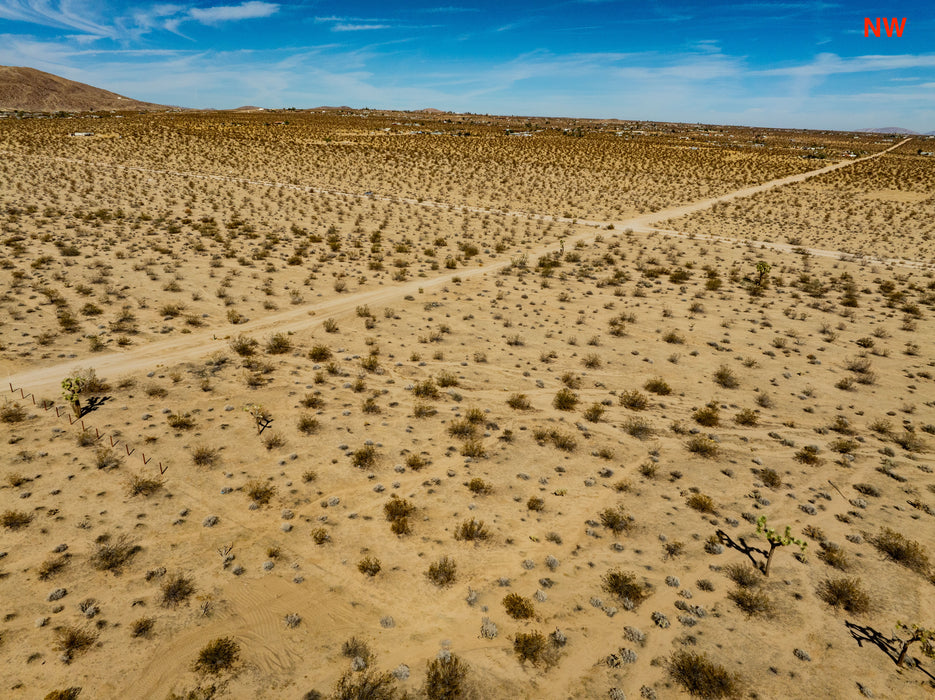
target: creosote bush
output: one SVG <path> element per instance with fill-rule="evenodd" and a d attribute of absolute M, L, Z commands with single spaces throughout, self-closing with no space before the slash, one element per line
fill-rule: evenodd
<path fill-rule="evenodd" d="M 267 481 L 255 479 L 245 483 L 244 491 L 248 498 L 252 501 L 260 505 L 267 505 L 275 494 L 276 490 L 275 486 Z"/>
<path fill-rule="evenodd" d="M 532 601 L 516 593 L 510 593 L 503 598 L 502 602 L 507 614 L 516 619 L 527 619 L 532 618 L 535 614 L 535 610 Z"/>
<path fill-rule="evenodd" d="M 567 387 L 558 391 L 553 399 L 553 405 L 557 410 L 568 411 L 573 410 L 578 402 L 578 395 Z"/>
<path fill-rule="evenodd" d="M 527 633 L 519 632 L 514 636 L 513 649 L 521 663 L 530 662 L 534 667 L 539 665 L 552 666 L 557 662 L 558 655 L 552 640 L 538 631 Z"/>
<path fill-rule="evenodd" d="M 68 664 L 76 654 L 86 651 L 97 641 L 97 633 L 70 625 L 60 627 L 55 630 L 56 636 L 55 649 L 62 652 L 63 660 Z"/>
<path fill-rule="evenodd" d="M 19 511 L 7 510 L 0 517 L 0 524 L 5 528 L 12 530 L 17 530 L 29 525 L 32 520 L 32 515 L 28 513 Z"/>
<path fill-rule="evenodd" d="M 711 661 L 704 655 L 688 651 L 680 650 L 673 653 L 667 664 L 667 670 L 672 680 L 682 686 L 689 694 L 707 699 L 728 698 L 738 697 L 741 691 L 738 677 L 723 667 Z"/>
<path fill-rule="evenodd" d="M 180 573 L 175 573 L 165 580 L 161 586 L 162 598 L 162 605 L 166 607 L 174 607 L 188 600 L 189 597 L 195 593 L 195 587 L 193 581 L 189 578 Z"/>
<path fill-rule="evenodd" d="M 429 700 L 455 700 L 464 697 L 464 683 L 468 670 L 467 665 L 456 654 L 451 654 L 442 658 L 437 658 L 428 663 L 427 673 L 423 690 Z"/>
<path fill-rule="evenodd" d="M 108 535 L 103 535 L 97 539 L 97 549 L 91 554 L 90 562 L 93 568 L 103 571 L 109 571 L 116 574 L 143 548 L 130 541 L 127 535 L 123 534 L 114 540 Z"/>
<path fill-rule="evenodd" d="M 229 637 L 214 639 L 201 649 L 193 665 L 193 671 L 216 675 L 232 668 L 239 658 L 240 648 L 238 643 Z"/>
<path fill-rule="evenodd" d="M 374 557 L 368 556 L 358 562 L 357 568 L 362 573 L 370 577 L 376 576 L 380 571 L 382 567 L 380 560 Z"/>
<path fill-rule="evenodd" d="M 862 589 L 860 578 L 842 578 L 838 579 L 825 579 L 819 584 L 818 595 L 823 601 L 834 607 L 839 607 L 848 612 L 857 614 L 867 612 L 870 607 L 870 596 Z"/>
<path fill-rule="evenodd" d="M 444 556 L 430 565 L 426 573 L 427 578 L 437 586 L 447 586 L 451 584 L 455 581 L 457 567 L 455 561 L 448 556 Z"/>
<path fill-rule="evenodd" d="M 602 589 L 607 593 L 614 596 L 624 603 L 632 603 L 633 606 L 637 606 L 651 595 L 652 587 L 646 582 L 638 582 L 635 574 L 631 572 L 625 572 L 619 569 L 613 569 L 604 574 L 601 579 Z"/>
<path fill-rule="evenodd" d="M 455 532 L 455 539 L 465 541 L 481 541 L 489 539 L 490 533 L 483 521 L 479 521 L 473 518 L 462 522 L 457 528 Z"/>
<path fill-rule="evenodd" d="M 907 539 L 900 532 L 884 527 L 876 537 L 871 540 L 877 549 L 892 560 L 910 569 L 924 574 L 929 569 L 929 560 L 926 550 L 919 542 Z"/>

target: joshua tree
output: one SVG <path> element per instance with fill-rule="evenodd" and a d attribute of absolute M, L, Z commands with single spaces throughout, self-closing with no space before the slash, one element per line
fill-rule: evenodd
<path fill-rule="evenodd" d="M 764 288 L 768 282 L 768 277 L 771 270 L 770 264 L 764 261 L 759 261 L 756 265 L 757 278 L 755 283 L 758 288 Z"/>
<path fill-rule="evenodd" d="M 62 381 L 63 399 L 67 402 L 71 404 L 77 418 L 81 416 L 80 395 L 86 384 L 86 380 L 82 377 L 76 376 L 66 378 Z"/>
<path fill-rule="evenodd" d="M 767 519 L 764 514 L 757 519 L 757 534 L 763 534 L 771 546 L 770 547 L 764 569 L 764 575 L 768 577 L 772 559 L 776 548 L 790 544 L 794 544 L 800 547 L 803 553 L 806 551 L 807 543 L 791 536 L 791 528 L 787 525 L 782 536 L 778 535 L 776 531 L 767 525 Z"/>
<path fill-rule="evenodd" d="M 913 643 L 918 641 L 921 645 L 921 650 L 924 655 L 929 658 L 935 659 L 935 629 L 926 629 L 914 624 L 910 626 L 897 620 L 896 628 L 910 633 L 910 637 L 906 640 L 902 640 L 903 645 L 897 660 L 897 666 L 902 666 L 909 647 Z"/>

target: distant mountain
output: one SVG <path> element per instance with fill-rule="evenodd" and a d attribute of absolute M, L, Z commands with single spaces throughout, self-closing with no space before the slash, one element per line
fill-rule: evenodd
<path fill-rule="evenodd" d="M 242 106 L 235 108 L 230 111 L 264 111 L 264 108 L 257 106 L 247 105 L 249 106 Z"/>
<path fill-rule="evenodd" d="M 865 133 L 896 134 L 915 135 L 919 135 L 918 132 L 900 127 L 882 127 L 878 128 L 868 128 L 855 130 L 858 132 Z"/>
<path fill-rule="evenodd" d="M 110 110 L 130 111 L 167 109 L 166 106 L 139 101 L 85 84 L 26 67 L 0 66 L 0 109 L 5 111 L 18 110 L 33 112 Z"/>

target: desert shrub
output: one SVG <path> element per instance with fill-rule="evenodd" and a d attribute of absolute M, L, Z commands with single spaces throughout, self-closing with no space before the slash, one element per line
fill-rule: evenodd
<path fill-rule="evenodd" d="M 578 395 L 567 387 L 558 391 L 553 399 L 553 407 L 559 410 L 569 411 L 574 409 L 578 401 Z"/>
<path fill-rule="evenodd" d="M 602 525 L 610 530 L 616 535 L 629 529 L 633 523 L 633 518 L 625 513 L 624 507 L 621 505 L 614 508 L 609 507 L 600 512 L 599 519 Z"/>
<path fill-rule="evenodd" d="M 129 477 L 128 486 L 128 495 L 131 496 L 141 495 L 147 497 L 152 495 L 158 491 L 163 485 L 163 480 L 159 478 L 145 476 L 141 474 L 134 474 Z"/>
<path fill-rule="evenodd" d="M 656 377 L 647 381 L 644 385 L 644 389 L 652 393 L 659 395 L 669 395 L 672 393 L 672 389 L 666 381 L 661 378 Z"/>
<path fill-rule="evenodd" d="M 312 409 L 318 409 L 324 407 L 324 400 L 319 395 L 315 394 L 307 393 L 299 403 L 305 408 Z"/>
<path fill-rule="evenodd" d="M 21 422 L 25 420 L 27 415 L 25 409 L 17 403 L 5 403 L 0 409 L 0 422 L 11 424 Z"/>
<path fill-rule="evenodd" d="M 68 663 L 73 658 L 75 654 L 85 651 L 91 647 L 97 640 L 97 634 L 93 632 L 74 626 L 69 625 L 60 627 L 55 630 L 56 636 L 55 649 L 62 652 L 63 657 Z"/>
<path fill-rule="evenodd" d="M 339 328 L 337 322 L 332 318 L 328 318 L 323 322 L 322 326 L 326 333 L 334 333 L 338 332 Z"/>
<path fill-rule="evenodd" d="M 689 439 L 686 445 L 687 449 L 691 452 L 707 458 L 716 458 L 719 453 L 719 446 L 715 441 L 707 437 L 699 435 L 696 435 Z"/>
<path fill-rule="evenodd" d="M 735 388 L 739 386 L 739 381 L 733 371 L 727 365 L 722 365 L 714 372 L 714 382 L 725 388 Z"/>
<path fill-rule="evenodd" d="M 667 665 L 667 671 L 672 680 L 679 684 L 691 695 L 710 699 L 736 697 L 740 695 L 739 678 L 722 666 L 710 661 L 705 655 L 683 650 L 678 650 L 669 658 Z"/>
<path fill-rule="evenodd" d="M 477 429 L 473 423 L 465 419 L 466 420 L 457 420 L 450 423 L 447 430 L 450 436 L 462 439 L 466 439 L 474 437 L 476 434 Z"/>
<path fill-rule="evenodd" d="M 467 673 L 468 667 L 456 654 L 450 655 L 432 660 L 428 665 L 424 687 L 424 692 L 429 700 L 455 700 L 464 697 L 465 690 L 463 686 Z"/>
<path fill-rule="evenodd" d="M 840 607 L 850 613 L 863 613 L 870 609 L 870 596 L 862 589 L 860 578 L 842 578 L 840 579 L 825 579 L 819 584 L 818 595 L 823 601 L 834 607 Z"/>
<path fill-rule="evenodd" d="M 459 386 L 459 381 L 457 375 L 451 372 L 443 371 L 438 374 L 436 381 L 437 385 L 442 388 L 455 387 Z"/>
<path fill-rule="evenodd" d="M 521 393 L 513 393 L 507 400 L 507 405 L 512 408 L 518 410 L 528 410 L 531 408 L 531 404 L 527 396 Z"/>
<path fill-rule="evenodd" d="M 161 604 L 166 607 L 174 607 L 188 600 L 189 597 L 194 594 L 195 590 L 194 582 L 189 578 L 180 573 L 175 573 L 165 580 L 161 586 L 162 599 Z"/>
<path fill-rule="evenodd" d="M 929 560 L 925 548 L 918 542 L 907 539 L 900 533 L 889 528 L 883 528 L 879 534 L 871 540 L 875 547 L 892 560 L 908 568 L 924 574 L 929 568 Z"/>
<path fill-rule="evenodd" d="M 110 447 L 100 447 L 95 451 L 94 460 L 95 467 L 101 470 L 108 469 L 112 469 L 120 466 L 121 460 L 120 456 L 113 451 Z"/>
<path fill-rule="evenodd" d="M 167 421 L 170 427 L 174 429 L 181 430 L 191 429 L 195 426 L 195 422 L 190 413 L 185 413 L 178 412 L 167 415 Z"/>
<path fill-rule="evenodd" d="M 375 657 L 366 640 L 354 636 L 343 642 L 341 652 L 344 657 L 352 659 L 356 658 L 360 658 L 369 663 L 374 660 Z"/>
<path fill-rule="evenodd" d="M 51 578 L 65 567 L 67 563 L 67 559 L 63 557 L 55 557 L 45 561 L 37 568 L 37 579 L 44 581 Z"/>
<path fill-rule="evenodd" d="M 113 541 L 109 536 L 105 535 L 98 538 L 96 550 L 92 554 L 90 560 L 92 567 L 98 570 L 118 573 L 142 548 L 134 543 L 125 535 L 121 535 Z"/>
<path fill-rule="evenodd" d="M 772 602 L 768 594 L 760 590 L 741 587 L 729 593 L 728 596 L 743 612 L 749 616 L 770 616 L 774 610 Z"/>
<path fill-rule="evenodd" d="M 161 386 L 155 383 L 149 383 L 144 389 L 144 393 L 151 398 L 165 398 L 168 394 L 168 390 Z"/>
<path fill-rule="evenodd" d="M 527 633 L 518 632 L 514 637 L 513 650 L 521 663 L 529 662 L 535 666 L 541 663 L 547 666 L 551 665 L 555 662 L 556 656 L 554 646 L 550 640 L 539 631 Z"/>
<path fill-rule="evenodd" d="M 455 581 L 457 568 L 454 560 L 447 556 L 443 556 L 437 562 L 431 563 L 425 575 L 437 586 L 446 586 L 451 584 Z"/>
<path fill-rule="evenodd" d="M 357 568 L 362 573 L 368 576 L 373 577 L 379 573 L 382 567 L 380 560 L 374 557 L 370 557 L 368 556 L 358 562 Z"/>
<path fill-rule="evenodd" d="M 376 449 L 372 444 L 367 444 L 353 452 L 351 457 L 352 465 L 360 469 L 372 468 L 376 463 Z"/>
<path fill-rule="evenodd" d="M 439 392 L 434 380 L 431 377 L 421 382 L 416 382 L 413 386 L 412 391 L 415 396 L 420 398 L 435 399 L 439 398 Z"/>
<path fill-rule="evenodd" d="M 770 488 L 777 489 L 782 485 L 782 479 L 780 474 L 776 470 L 769 468 L 763 468 L 756 471 L 756 473 L 765 486 Z"/>
<path fill-rule="evenodd" d="M 330 541 L 330 535 L 328 531 L 323 527 L 319 527 L 312 530 L 311 533 L 314 542 L 318 545 L 322 545 Z"/>
<path fill-rule="evenodd" d="M 486 456 L 486 451 L 481 440 L 472 438 L 465 441 L 462 445 L 460 452 L 460 454 L 464 456 L 478 459 Z"/>
<path fill-rule="evenodd" d="M 262 440 L 265 447 L 268 451 L 281 447 L 285 444 L 285 439 L 281 432 L 269 432 Z"/>
<path fill-rule="evenodd" d="M 601 587 L 607 593 L 614 596 L 624 603 L 629 602 L 637 606 L 651 594 L 652 588 L 645 582 L 638 582 L 635 574 L 631 572 L 625 572 L 619 569 L 613 569 L 604 574 L 601 579 Z"/>
<path fill-rule="evenodd" d="M 485 495 L 490 494 L 493 490 L 493 485 L 480 478 L 476 477 L 471 479 L 468 485 L 469 490 L 478 495 Z"/>
<path fill-rule="evenodd" d="M 698 423 L 706 427 L 715 427 L 719 425 L 719 409 L 716 403 L 712 402 L 696 410 L 691 417 Z"/>
<path fill-rule="evenodd" d="M 267 505 L 275 494 L 276 490 L 275 486 L 267 481 L 255 479 L 246 483 L 244 487 L 244 492 L 250 500 L 260 505 Z"/>
<path fill-rule="evenodd" d="M 892 436 L 892 440 L 906 451 L 911 452 L 926 452 L 926 444 L 922 437 L 910 430 L 904 430 L 902 433 Z"/>
<path fill-rule="evenodd" d="M 145 617 L 135 620 L 131 625 L 131 636 L 136 638 L 149 636 L 155 624 L 155 619 L 150 617 Z"/>
<path fill-rule="evenodd" d="M 230 340 L 229 344 L 232 351 L 243 357 L 248 357 L 254 355 L 259 344 L 258 341 L 243 334 L 239 334 Z"/>
<path fill-rule="evenodd" d="M 419 471 L 428 465 L 430 461 L 418 454 L 409 454 L 406 458 L 406 466 L 415 471 Z"/>
<path fill-rule="evenodd" d="M 603 405 L 599 403 L 594 403 L 584 411 L 584 418 L 590 422 L 599 422 L 605 411 L 605 409 Z"/>
<path fill-rule="evenodd" d="M 417 418 L 422 418 L 434 416 L 437 412 L 436 408 L 428 404 L 422 403 L 416 403 L 413 408 L 413 415 Z"/>
<path fill-rule="evenodd" d="M 533 496 L 534 497 L 529 498 L 526 505 L 528 510 L 532 511 L 537 512 L 544 510 L 545 504 L 544 500 L 542 498 Z"/>
<path fill-rule="evenodd" d="M 283 354 L 293 349 L 293 345 L 292 340 L 284 333 L 275 333 L 268 338 L 266 344 L 266 352 L 269 354 Z"/>
<path fill-rule="evenodd" d="M 201 649 L 196 660 L 193 665 L 193 671 L 205 673 L 218 674 L 233 667 L 239 657 L 240 648 L 238 643 L 229 637 L 214 639 Z"/>
<path fill-rule="evenodd" d="M 310 359 L 317 362 L 321 362 L 329 360 L 332 356 L 332 351 L 326 346 L 322 344 L 315 344 L 310 350 L 308 355 Z"/>
<path fill-rule="evenodd" d="M 0 525 L 8 529 L 15 530 L 25 527 L 32 521 L 32 515 L 28 513 L 19 511 L 7 510 L 0 517 Z"/>
<path fill-rule="evenodd" d="M 82 687 L 70 687 L 65 689 L 51 691 L 44 696 L 44 700 L 77 700 L 82 690 Z"/>
<path fill-rule="evenodd" d="M 205 445 L 197 445 L 192 450 L 192 457 L 193 463 L 197 466 L 213 466 L 217 463 L 219 456 L 219 450 Z"/>
<path fill-rule="evenodd" d="M 648 407 L 649 403 L 648 397 L 638 390 L 623 391 L 619 397 L 619 404 L 628 409 L 636 411 L 644 410 Z"/>
<path fill-rule="evenodd" d="M 821 463 L 822 461 L 819 456 L 819 448 L 814 445 L 805 445 L 792 456 L 798 462 L 809 465 L 816 465 Z"/>
<path fill-rule="evenodd" d="M 700 493 L 694 493 L 686 499 L 686 504 L 691 508 L 703 513 L 715 514 L 717 510 L 713 500 L 707 495 Z"/>
<path fill-rule="evenodd" d="M 532 601 L 516 593 L 510 593 L 503 598 L 502 603 L 508 615 L 515 619 L 527 619 L 532 618 L 535 614 L 535 610 Z"/>
<path fill-rule="evenodd" d="M 473 518 L 469 520 L 464 521 L 455 529 L 455 539 L 465 541 L 472 541 L 485 540 L 489 539 L 490 533 L 483 521 L 479 521 Z"/>
<path fill-rule="evenodd" d="M 301 414 L 297 423 L 297 427 L 300 432 L 306 435 L 314 434 L 319 428 L 319 420 L 310 414 Z"/>
<path fill-rule="evenodd" d="M 408 500 L 399 498 L 396 494 L 391 496 L 390 500 L 385 503 L 383 508 L 386 520 L 392 522 L 410 516 L 415 511 L 415 507 Z"/>
<path fill-rule="evenodd" d="M 654 434 L 654 430 L 650 422 L 640 417 L 632 416 L 624 420 L 621 426 L 626 433 L 640 440 L 646 440 Z"/>
<path fill-rule="evenodd" d="M 846 571 L 851 567 L 845 550 L 840 546 L 830 542 L 822 541 L 820 544 L 820 550 L 817 556 L 827 564 L 842 571 Z"/>
<path fill-rule="evenodd" d="M 724 567 L 723 571 L 727 577 L 740 587 L 746 588 L 758 585 L 762 580 L 760 575 L 752 566 L 741 564 L 731 564 Z"/>
<path fill-rule="evenodd" d="M 331 695 L 331 700 L 395 700 L 399 697 L 397 692 L 395 676 L 389 671 L 381 672 L 370 670 L 359 672 L 348 670 L 337 682 Z"/>

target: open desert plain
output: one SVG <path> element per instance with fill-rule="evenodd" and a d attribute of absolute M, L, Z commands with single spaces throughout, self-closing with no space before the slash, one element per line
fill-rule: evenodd
<path fill-rule="evenodd" d="M 108 113 L 0 119 L 0 697 L 12 699 L 610 698 L 924 698 L 935 694 L 935 566 L 935 158 L 932 138 L 659 123 L 323 109 L 307 111 Z"/>

